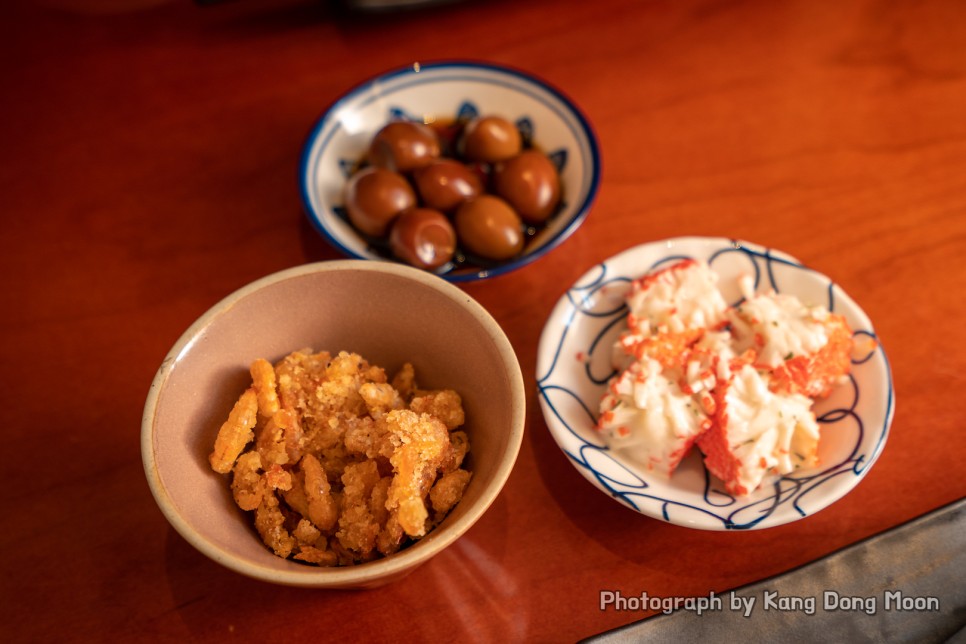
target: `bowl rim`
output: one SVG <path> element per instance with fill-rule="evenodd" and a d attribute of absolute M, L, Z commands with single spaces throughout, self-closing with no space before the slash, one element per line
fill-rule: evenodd
<path fill-rule="evenodd" d="M 469 530 L 493 503 L 505 485 L 518 457 L 525 429 L 526 397 L 522 372 L 515 351 L 498 323 L 480 303 L 454 285 L 430 273 L 398 263 L 344 259 L 310 263 L 272 273 L 239 288 L 213 305 L 185 330 L 166 355 L 151 383 L 142 416 L 140 443 L 143 467 L 151 493 L 168 522 L 184 539 L 209 558 L 230 569 L 249 577 L 277 584 L 302 587 L 360 587 L 411 571 L 443 550 Z M 494 342 L 507 371 L 511 398 L 511 419 L 504 455 L 493 476 L 474 506 L 444 530 L 436 530 L 402 551 L 391 556 L 354 566 L 332 568 L 301 566 L 304 570 L 279 571 L 239 557 L 202 536 L 180 513 L 161 480 L 154 448 L 156 434 L 154 424 L 161 394 L 181 356 L 210 324 L 241 300 L 268 286 L 306 275 L 348 270 L 388 274 L 413 280 L 437 291 L 471 313 L 480 323 Z"/>
<path fill-rule="evenodd" d="M 531 72 L 508 65 L 466 58 L 432 60 L 396 67 L 374 75 L 354 85 L 329 104 L 316 120 L 304 140 L 298 168 L 298 177 L 302 207 L 313 228 L 332 246 L 348 257 L 372 261 L 399 263 L 387 258 L 376 260 L 353 251 L 328 231 L 321 223 L 324 213 L 316 212 L 309 194 L 308 168 L 313 156 L 313 144 L 341 107 L 368 91 L 374 85 L 382 81 L 427 70 L 462 69 L 484 70 L 521 79 L 538 87 L 558 100 L 574 117 L 587 144 L 591 160 L 589 170 L 591 174 L 586 197 L 577 206 L 571 221 L 534 252 L 523 255 L 510 262 L 472 272 L 458 274 L 444 273 L 436 275 L 450 282 L 470 282 L 498 276 L 523 267 L 537 260 L 561 244 L 575 232 L 587 217 L 599 190 L 602 162 L 598 137 L 590 121 L 572 98 L 556 86 Z"/>

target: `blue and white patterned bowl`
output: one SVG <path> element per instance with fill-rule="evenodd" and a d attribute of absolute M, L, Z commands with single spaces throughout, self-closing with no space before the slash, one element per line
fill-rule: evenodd
<path fill-rule="evenodd" d="M 581 474 L 608 495 L 643 514 L 686 527 L 711 530 L 736 530 L 772 527 L 800 519 L 829 506 L 853 489 L 873 464 L 884 447 L 894 411 L 894 394 L 889 364 L 868 317 L 838 285 L 788 255 L 743 241 L 690 237 L 640 245 L 608 259 L 582 276 L 556 304 L 542 332 L 537 357 L 537 385 L 544 417 L 555 440 Z M 853 368 L 848 384 L 838 386 L 829 398 L 817 402 L 814 408 L 822 431 L 819 449 L 820 466 L 770 481 L 748 497 L 736 498 L 724 491 L 723 484 L 706 471 L 698 449 L 693 450 L 669 479 L 656 475 L 609 449 L 593 428 L 601 395 L 613 372 L 611 347 L 624 326 L 627 311 L 623 299 L 630 281 L 658 266 L 682 258 L 705 260 L 721 276 L 719 286 L 730 304 L 741 300 L 735 280 L 741 274 L 755 275 L 755 284 L 796 295 L 803 302 L 823 305 L 846 318 L 854 332 Z"/>
<path fill-rule="evenodd" d="M 350 225 L 345 215 L 343 193 L 347 177 L 362 159 L 374 134 L 390 120 L 402 118 L 421 121 L 451 121 L 479 115 L 500 115 L 516 123 L 526 137 L 547 154 L 560 170 L 564 205 L 543 229 L 529 239 L 523 253 L 513 260 L 488 267 L 461 265 L 458 261 L 442 267 L 437 273 L 451 281 L 472 281 L 506 273 L 538 259 L 566 239 L 582 223 L 597 192 L 600 175 L 600 159 L 596 137 L 586 118 L 566 96 L 546 83 L 520 71 L 488 64 L 458 61 L 419 64 L 385 73 L 356 87 L 334 103 L 315 125 L 305 145 L 299 173 L 303 203 L 311 223 L 334 247 L 350 257 L 378 260 L 390 259 L 385 252 L 368 244 Z"/>

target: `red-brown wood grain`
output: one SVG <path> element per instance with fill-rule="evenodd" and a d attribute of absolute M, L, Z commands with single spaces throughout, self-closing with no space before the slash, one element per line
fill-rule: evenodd
<path fill-rule="evenodd" d="M 650 615 L 598 610 L 600 590 L 660 596 L 706 596 L 783 572 L 963 497 L 966 487 L 961 391 L 966 384 L 966 297 L 966 5 L 956 0 L 811 2 L 472 0 L 389 16 L 357 16 L 321 1 L 237 0 L 205 7 L 162 0 L 51 0 L 10 5 L 0 21 L 2 274 L 3 478 L 7 482 L 0 535 L 0 629 L 15 641 L 63 639 L 160 640 L 305 637 L 346 640 L 377 636 L 407 640 L 574 640 Z M 248 580 L 201 556 L 169 527 L 148 491 L 139 454 L 140 419 L 147 388 L 165 353 L 189 324 L 216 301 L 255 278 L 293 265 L 339 257 L 310 227 L 301 211 L 296 176 L 302 142 L 316 118 L 342 91 L 387 68 L 446 57 L 479 59 L 523 68 L 558 86 L 581 106 L 599 135 L 604 166 L 599 196 L 587 221 L 561 248 L 518 272 L 463 287 L 495 316 L 517 351 L 528 387 L 527 435 L 516 467 L 501 497 L 476 526 L 449 550 L 399 583 L 368 592 L 301 591 Z M 708 533 L 663 524 L 609 501 L 584 480 L 555 445 L 540 414 L 533 377 L 537 342 L 544 321 L 563 290 L 593 264 L 637 243 L 684 235 L 732 236 L 784 250 L 838 281 L 871 317 L 894 368 L 896 416 L 885 451 L 863 482 L 841 501 L 802 522 L 749 533 Z"/>

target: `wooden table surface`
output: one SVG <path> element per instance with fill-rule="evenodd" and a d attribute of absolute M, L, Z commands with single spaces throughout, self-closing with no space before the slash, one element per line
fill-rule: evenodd
<path fill-rule="evenodd" d="M 207 6 L 161 0 L 47 0 L 6 6 L 0 21 L 2 274 L 3 477 L 12 483 L 2 515 L 0 625 L 8 640 L 267 638 L 453 640 L 575 640 L 652 615 L 598 609 L 601 590 L 665 597 L 706 596 L 782 573 L 965 496 L 964 424 L 959 402 L 966 383 L 966 297 L 966 4 L 959 1 L 841 1 L 469 1 L 391 16 L 362 17 L 318 1 L 242 0 Z M 504 492 L 478 524 L 450 549 L 397 584 L 362 592 L 300 590 L 248 580 L 206 559 L 169 527 L 148 490 L 139 451 L 140 418 L 149 385 L 165 353 L 189 324 L 223 296 L 259 277 L 294 265 L 339 257 L 308 225 L 299 200 L 296 173 L 302 144 L 314 121 L 341 92 L 384 69 L 445 58 L 473 58 L 527 69 L 568 93 L 588 115 L 599 137 L 603 161 L 601 188 L 586 223 L 555 252 L 515 273 L 462 287 L 495 316 L 516 349 L 528 388 L 527 428 L 521 454 Z M 886 447 L 867 477 L 844 499 L 806 520 L 764 531 L 711 533 L 664 524 L 609 501 L 582 478 L 553 442 L 539 410 L 534 381 L 537 339 L 555 301 L 588 267 L 634 244 L 683 235 L 733 236 L 783 250 L 838 281 L 872 318 L 893 367 L 898 409 Z"/>

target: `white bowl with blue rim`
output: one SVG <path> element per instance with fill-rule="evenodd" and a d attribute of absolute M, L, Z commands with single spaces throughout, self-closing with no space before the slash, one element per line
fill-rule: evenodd
<path fill-rule="evenodd" d="M 543 414 L 552 435 L 573 466 L 597 488 L 620 503 L 647 516 L 686 527 L 709 530 L 747 530 L 777 526 L 805 518 L 841 499 L 864 478 L 884 448 L 894 412 L 894 389 L 888 360 L 867 315 L 835 282 L 787 254 L 744 241 L 719 238 L 686 237 L 639 245 L 608 259 L 587 271 L 559 300 L 545 324 L 538 347 L 537 388 Z M 726 491 L 723 484 L 708 473 L 695 447 L 668 479 L 610 448 L 593 428 L 608 380 L 615 374 L 612 348 L 625 324 L 627 313 L 624 298 L 631 281 L 658 267 L 685 258 L 706 261 L 719 276 L 719 287 L 728 302 L 736 305 L 741 299 L 736 279 L 742 274 L 754 275 L 756 290 L 770 289 L 795 295 L 805 303 L 820 304 L 845 317 L 853 331 L 852 369 L 847 383 L 837 386 L 828 398 L 818 400 L 813 408 L 820 427 L 819 466 L 772 479 L 748 496 L 736 497 Z"/>
<path fill-rule="evenodd" d="M 543 256 L 571 235 L 585 219 L 597 192 L 600 176 L 600 157 L 597 139 L 586 117 L 567 96 L 549 84 L 519 70 L 479 62 L 453 61 L 414 65 L 390 71 L 355 87 L 335 102 L 315 124 L 304 147 L 300 168 L 301 193 L 305 211 L 316 230 L 335 248 L 351 258 L 394 261 L 385 248 L 366 240 L 350 224 L 345 213 L 344 190 L 347 179 L 364 157 L 374 133 L 391 120 L 405 119 L 423 122 L 467 120 L 477 115 L 499 115 L 515 123 L 526 140 L 546 153 L 560 172 L 563 204 L 541 230 L 529 230 L 524 252 L 511 260 L 484 266 L 467 263 L 461 255 L 435 272 L 453 282 L 476 280 L 503 274 L 523 266 Z"/>

